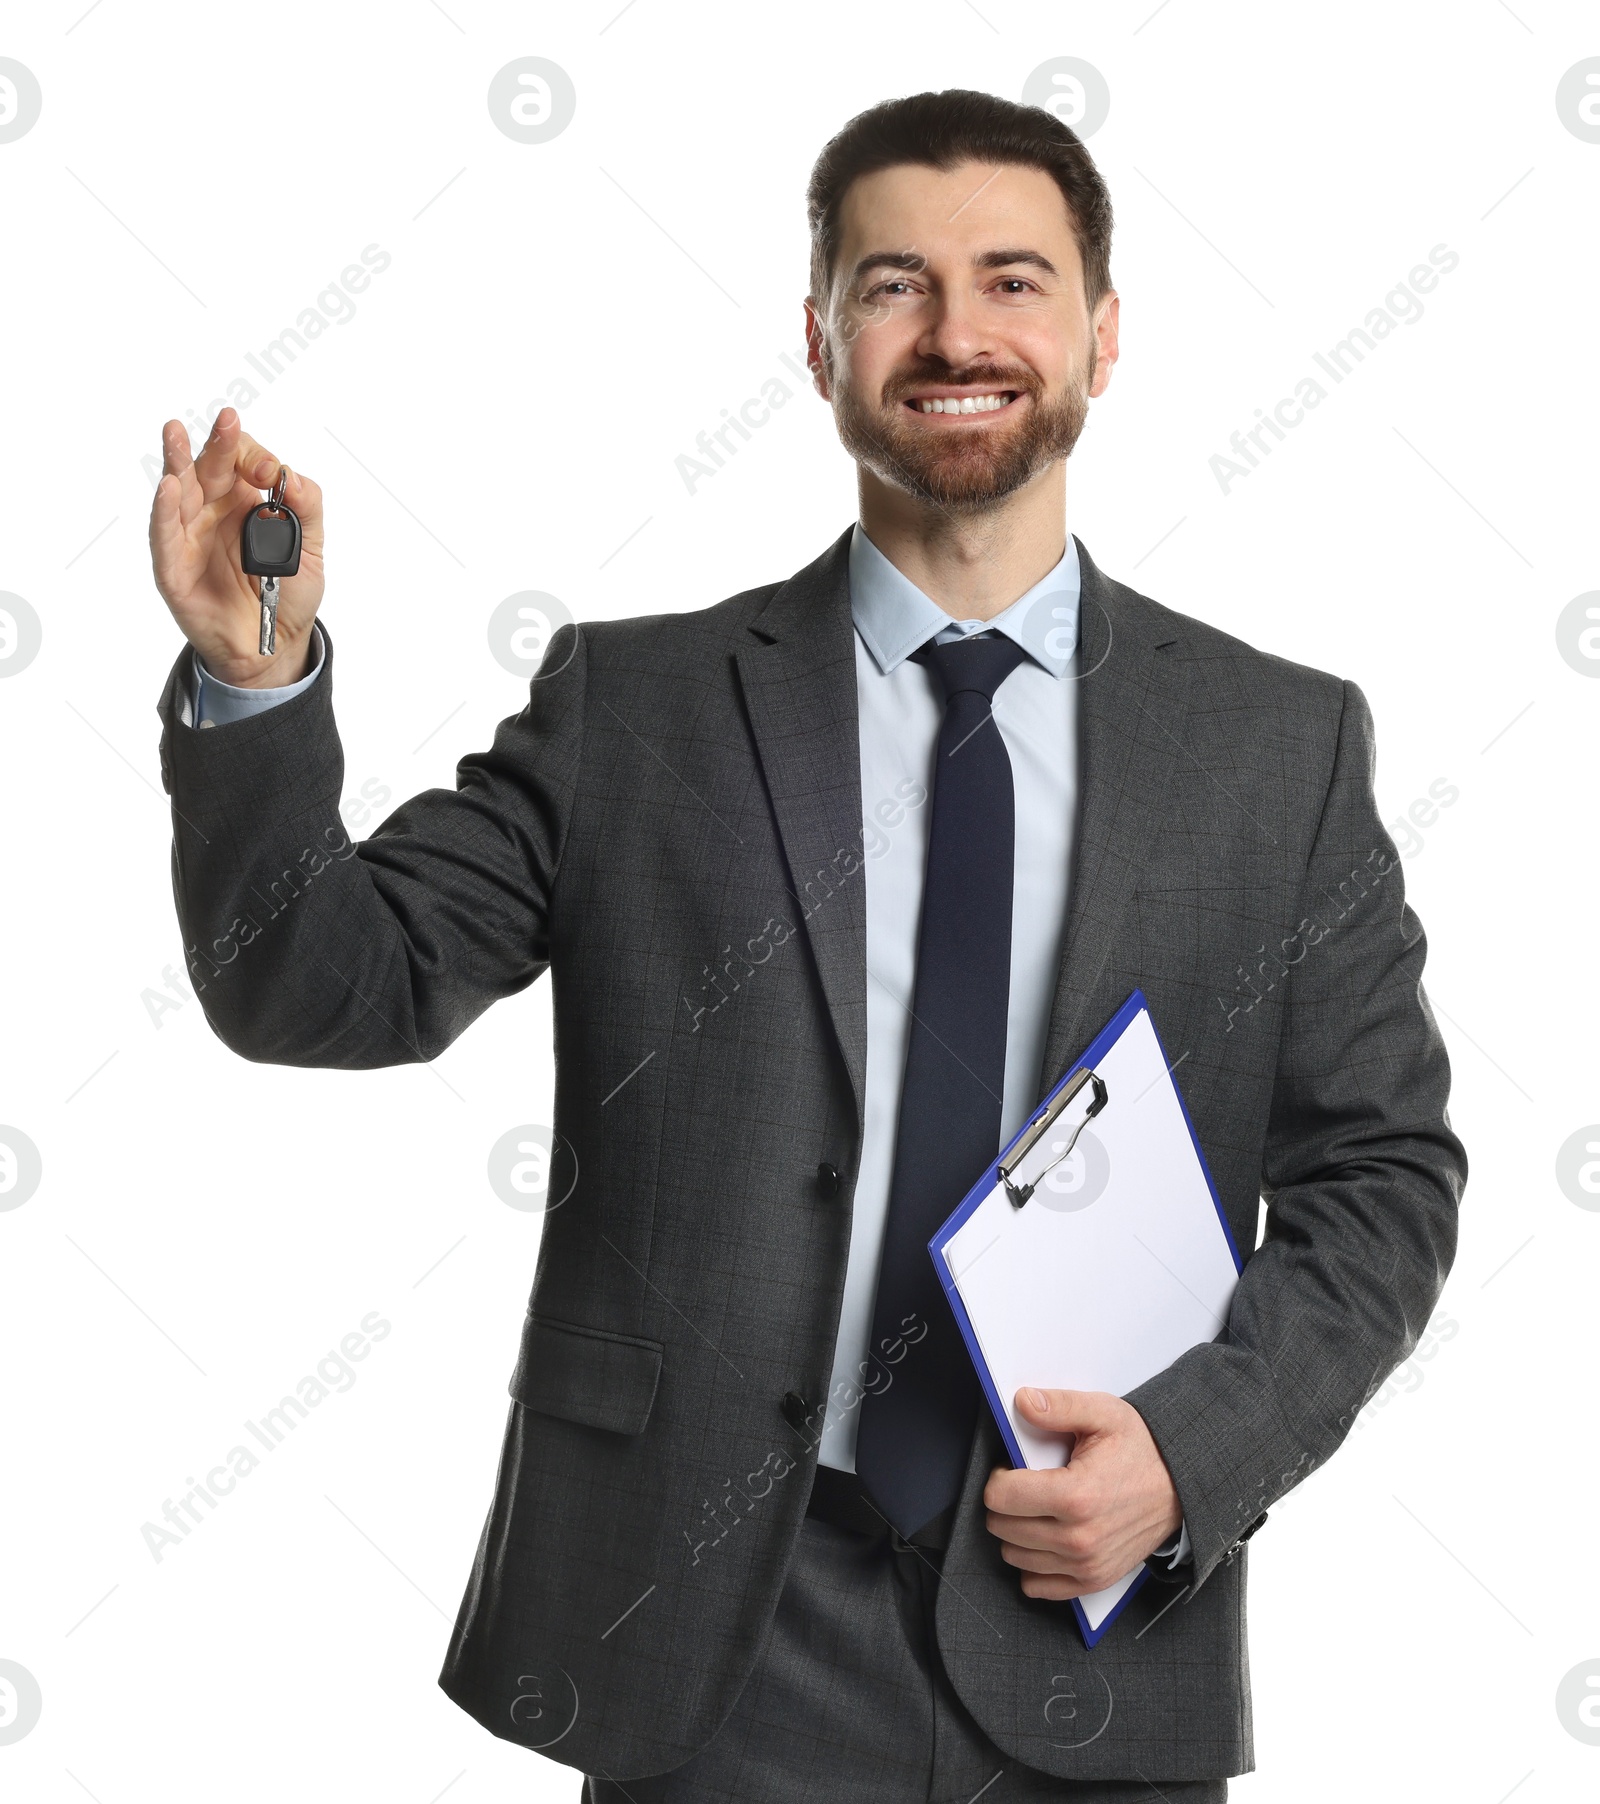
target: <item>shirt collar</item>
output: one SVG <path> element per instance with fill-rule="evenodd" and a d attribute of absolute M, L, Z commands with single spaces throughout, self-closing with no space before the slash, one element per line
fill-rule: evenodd
<path fill-rule="evenodd" d="M 1076 544 L 1069 532 L 1062 558 L 1043 578 L 997 616 L 986 622 L 958 622 L 911 582 L 867 536 L 858 521 L 853 530 L 848 554 L 852 613 L 856 628 L 881 671 L 887 674 L 929 640 L 949 629 L 952 637 L 991 629 L 1007 635 L 1043 668 L 1059 678 L 1068 675 L 1079 635 L 1080 575 Z"/>

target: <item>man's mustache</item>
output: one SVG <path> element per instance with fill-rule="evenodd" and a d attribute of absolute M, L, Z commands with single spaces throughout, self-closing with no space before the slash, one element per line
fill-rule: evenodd
<path fill-rule="evenodd" d="M 1000 388 L 1031 394 L 1038 392 L 1040 384 L 1031 372 L 980 367 L 960 372 L 933 370 L 897 378 L 883 389 L 885 401 L 898 402 L 906 399 L 919 389 L 926 387 L 992 389 Z"/>

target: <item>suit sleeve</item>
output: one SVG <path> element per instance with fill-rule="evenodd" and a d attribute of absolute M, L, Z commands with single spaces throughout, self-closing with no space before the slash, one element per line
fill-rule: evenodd
<path fill-rule="evenodd" d="M 1336 1451 L 1365 1403 L 1419 1341 L 1454 1257 L 1466 1158 L 1448 1118 L 1449 1061 L 1420 982 L 1426 947 L 1421 923 L 1405 901 L 1400 860 L 1379 816 L 1373 791 L 1374 738 L 1370 710 L 1359 688 L 1346 682 L 1334 765 L 1305 874 L 1295 959 L 1281 984 L 1281 1035 L 1260 1181 L 1268 1212 L 1263 1239 L 1244 1267 L 1223 1336 L 1193 1349 L 1127 1397 L 1147 1422 L 1172 1474 L 1192 1542 L 1195 1587 L 1258 1526 L 1267 1508 Z"/>
<path fill-rule="evenodd" d="M 431 789 L 403 804 L 360 844 L 349 840 L 339 813 L 344 761 L 333 713 L 333 646 L 324 628 L 324 664 L 318 681 L 273 709 L 210 731 L 185 725 L 180 694 L 191 665 L 186 646 L 161 697 L 161 767 L 173 810 L 172 876 L 188 968 L 210 1024 L 226 1045 L 250 1060 L 291 1065 L 365 1068 L 434 1059 L 495 999 L 524 988 L 548 967 L 550 903 L 573 806 L 581 747 L 586 647 L 571 626 L 553 636 L 523 712 L 500 723 L 490 748 L 460 761 L 455 790 Z"/>

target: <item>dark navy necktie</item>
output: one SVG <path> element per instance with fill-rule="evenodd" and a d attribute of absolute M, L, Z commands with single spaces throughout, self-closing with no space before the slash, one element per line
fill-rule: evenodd
<path fill-rule="evenodd" d="M 916 655 L 945 690 L 945 711 L 937 746 L 909 1039 L 856 1456 L 857 1477 L 903 1537 L 915 1533 L 958 1497 L 976 1418 L 978 1382 L 925 1244 L 999 1151 L 1009 998 L 1014 854 L 1014 793 L 1010 758 L 991 711 L 995 690 L 1026 656 L 1012 640 L 997 636 L 924 646 Z"/>

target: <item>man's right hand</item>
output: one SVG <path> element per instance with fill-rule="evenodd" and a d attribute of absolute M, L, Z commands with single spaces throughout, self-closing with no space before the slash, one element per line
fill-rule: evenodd
<path fill-rule="evenodd" d="M 284 500 L 300 518 L 303 538 L 299 572 L 281 582 L 274 656 L 259 654 L 260 601 L 257 580 L 242 573 L 239 548 L 243 520 L 273 482 L 281 461 L 242 430 L 236 410 L 222 408 L 198 459 L 191 458 L 186 428 L 174 418 L 163 426 L 164 473 L 154 496 L 149 533 L 155 584 L 209 674 L 226 684 L 246 688 L 282 687 L 300 679 L 308 669 L 311 630 L 324 589 L 322 493 L 318 485 L 291 468 Z"/>

